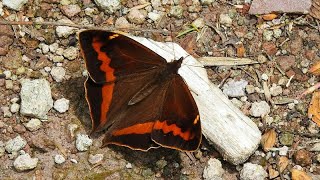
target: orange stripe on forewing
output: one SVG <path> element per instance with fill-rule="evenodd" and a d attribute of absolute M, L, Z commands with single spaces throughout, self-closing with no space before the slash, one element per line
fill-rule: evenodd
<path fill-rule="evenodd" d="M 124 128 L 120 130 L 118 130 L 112 133 L 112 135 L 117 136 L 133 134 L 144 134 L 151 133 L 154 125 L 154 122 L 150 122 L 146 123 L 138 124 L 131 126 L 130 126 L 126 128 Z"/>
<path fill-rule="evenodd" d="M 106 52 L 102 52 L 101 49 L 102 45 L 103 47 L 103 42 L 100 41 L 102 40 L 96 37 L 94 39 L 93 37 L 92 46 L 94 50 L 95 50 L 98 55 L 98 57 L 97 57 L 99 61 L 102 61 L 100 68 L 101 71 L 105 72 L 105 78 L 107 82 L 115 81 L 116 77 L 114 75 L 114 69 L 111 67 L 110 66 L 111 59 L 107 56 Z"/>
<path fill-rule="evenodd" d="M 194 138 L 194 134 L 189 131 L 191 130 L 188 130 L 184 132 L 181 131 L 181 128 L 174 124 L 169 125 L 168 126 L 167 121 L 159 122 L 161 121 L 156 121 L 156 123 L 154 125 L 153 129 L 158 130 L 162 130 L 164 134 L 167 134 L 171 132 L 174 136 L 178 136 L 187 141 L 190 140 L 192 140 Z"/>
<path fill-rule="evenodd" d="M 92 42 L 92 46 L 95 51 L 96 51 L 97 55 L 97 59 L 102 62 L 100 66 L 100 70 L 104 72 L 105 72 L 105 78 L 107 82 L 110 82 L 115 81 L 116 77 L 114 75 L 114 69 L 110 67 L 110 65 L 111 59 L 107 56 L 106 52 L 102 52 L 101 49 L 103 45 L 100 38 L 94 37 Z M 101 90 L 102 92 L 102 102 L 100 108 L 101 113 L 100 116 L 100 122 L 97 128 L 95 129 L 99 129 L 101 128 L 106 124 L 107 120 L 107 114 L 109 110 L 111 104 L 114 87 L 114 83 L 110 84 L 108 84 L 103 86 Z"/>

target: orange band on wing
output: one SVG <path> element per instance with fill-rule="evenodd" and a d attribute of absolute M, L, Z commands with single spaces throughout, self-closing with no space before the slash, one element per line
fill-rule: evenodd
<path fill-rule="evenodd" d="M 183 132 L 182 133 L 181 128 L 174 124 L 168 125 L 166 121 L 160 122 L 161 121 L 157 121 L 154 125 L 153 129 L 158 130 L 162 130 L 164 134 L 168 134 L 168 133 L 172 132 L 174 136 L 178 136 L 187 141 L 192 139 L 194 138 L 194 134 L 189 131 L 190 130 Z"/>
<path fill-rule="evenodd" d="M 116 131 L 112 133 L 112 135 L 117 136 L 132 134 L 144 134 L 151 133 L 153 128 L 154 122 L 147 122 L 149 123 L 137 124 L 132 126 Z"/>

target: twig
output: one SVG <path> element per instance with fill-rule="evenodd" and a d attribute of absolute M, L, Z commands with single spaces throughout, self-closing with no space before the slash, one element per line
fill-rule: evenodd
<path fill-rule="evenodd" d="M 164 33 L 168 33 L 168 31 L 166 30 L 158 30 L 142 28 L 129 28 L 131 27 L 123 28 L 104 27 L 98 27 L 90 25 L 83 25 L 68 23 L 54 22 L 42 21 L 44 22 L 25 21 L 6 21 L 0 20 L 0 25 L 34 25 L 32 26 L 39 25 L 58 26 L 65 26 L 77 28 L 82 29 L 93 29 L 100 30 L 115 31 L 120 30 L 118 31 L 125 30 L 136 31 L 149 32 Z"/>
<path fill-rule="evenodd" d="M 286 87 L 289 87 L 292 80 L 294 76 L 295 75 L 292 75 L 286 85 Z"/>

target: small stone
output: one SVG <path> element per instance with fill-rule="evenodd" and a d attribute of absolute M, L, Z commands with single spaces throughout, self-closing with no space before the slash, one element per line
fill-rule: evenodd
<path fill-rule="evenodd" d="M 319 132 L 319 128 L 316 123 L 312 122 L 310 122 L 310 123 L 307 129 L 308 129 L 308 131 L 312 134 L 318 134 Z M 299 107 L 299 105 L 296 106 Z"/>
<path fill-rule="evenodd" d="M 259 56 L 258 54 L 257 60 L 259 63 L 263 63 L 267 62 L 268 59 L 266 59 L 268 58 L 263 55 L 261 53 Z"/>
<path fill-rule="evenodd" d="M 76 148 L 80 151 L 87 151 L 90 146 L 92 145 L 92 141 L 88 136 L 88 135 L 81 134 L 77 134 L 76 139 Z"/>
<path fill-rule="evenodd" d="M 129 22 L 137 24 L 143 24 L 145 21 L 147 14 L 143 13 L 142 11 L 137 9 L 134 9 L 130 11 L 127 17 L 128 17 Z"/>
<path fill-rule="evenodd" d="M 263 39 L 267 41 L 271 41 L 273 37 L 273 31 L 269 30 L 264 30 L 263 35 Z"/>
<path fill-rule="evenodd" d="M 64 156 L 63 156 L 59 154 L 57 155 L 55 155 L 54 158 L 54 162 L 57 164 L 62 164 L 66 161 L 65 160 Z"/>
<path fill-rule="evenodd" d="M 41 49 L 43 54 L 47 54 L 49 51 L 49 45 L 42 43 L 40 43 L 39 46 Z"/>
<path fill-rule="evenodd" d="M 156 22 L 160 19 L 162 15 L 158 13 L 153 12 L 149 12 L 148 14 L 148 18 L 155 22 Z"/>
<path fill-rule="evenodd" d="M 310 149 L 310 151 L 319 152 L 320 152 L 320 143 L 315 143 Z"/>
<path fill-rule="evenodd" d="M 132 26 L 125 17 L 119 17 L 115 22 L 115 27 L 118 28 L 124 28 L 122 29 L 130 28 Z"/>
<path fill-rule="evenodd" d="M 172 6 L 169 14 L 174 17 L 178 18 L 182 18 L 183 16 L 183 7 L 180 5 L 175 5 L 177 6 Z"/>
<path fill-rule="evenodd" d="M 216 1 L 214 0 L 200 0 L 201 4 L 204 5 L 209 5 L 213 3 L 214 2 Z"/>
<path fill-rule="evenodd" d="M 289 109 L 292 110 L 295 108 L 295 104 L 293 103 L 289 103 L 288 106 Z"/>
<path fill-rule="evenodd" d="M 62 12 L 67 16 L 70 18 L 76 15 L 81 12 L 81 7 L 80 9 L 79 5 L 75 4 L 70 4 L 72 5 L 65 5 L 61 7 Z"/>
<path fill-rule="evenodd" d="M 310 10 L 311 5 L 311 1 L 309 0 L 305 1 L 297 0 L 281 0 L 283 1 L 273 0 L 264 1 L 258 0 L 253 0 L 249 12 L 249 14 L 260 14 L 279 13 L 277 12 L 286 13 L 300 13 L 307 14 Z"/>
<path fill-rule="evenodd" d="M 228 27 L 231 27 L 232 25 L 232 21 L 231 17 L 227 14 L 220 14 L 220 22 L 223 26 L 224 25 Z"/>
<path fill-rule="evenodd" d="M 281 94 L 282 94 L 282 87 L 280 86 L 278 86 L 274 84 L 273 85 L 270 89 L 270 92 L 272 96 L 277 96 Z"/>
<path fill-rule="evenodd" d="M 17 152 L 26 146 L 27 142 L 19 136 L 15 137 L 15 138 L 10 140 L 5 144 L 5 148 L 8 153 Z"/>
<path fill-rule="evenodd" d="M 304 149 L 301 149 L 297 151 L 294 155 L 294 159 L 295 163 L 304 167 L 305 166 L 307 166 L 311 164 L 312 162 L 311 156 L 310 152 Z"/>
<path fill-rule="evenodd" d="M 39 119 L 33 118 L 29 121 L 29 122 L 25 124 L 25 127 L 30 131 L 35 131 L 41 128 L 41 121 Z"/>
<path fill-rule="evenodd" d="M 254 117 L 262 117 L 270 113 L 270 107 L 266 101 L 261 101 L 259 102 L 254 102 L 251 107 L 250 111 L 250 115 L 252 115 Z"/>
<path fill-rule="evenodd" d="M 163 169 L 166 165 L 167 167 L 167 161 L 162 159 L 160 161 L 159 159 L 156 163 L 156 165 L 158 169 Z"/>
<path fill-rule="evenodd" d="M 10 107 L 10 111 L 13 113 L 15 113 L 19 111 L 20 105 L 16 103 L 13 103 Z"/>
<path fill-rule="evenodd" d="M 11 71 L 7 70 L 2 72 L 4 73 L 2 74 L 4 74 L 6 79 L 10 79 L 12 75 Z"/>
<path fill-rule="evenodd" d="M 132 169 L 132 164 L 131 163 L 127 163 L 126 166 L 127 169 Z"/>
<path fill-rule="evenodd" d="M 252 85 L 247 85 L 246 88 L 246 92 L 249 94 L 251 94 L 255 92 L 255 87 Z"/>
<path fill-rule="evenodd" d="M 59 48 L 59 44 L 58 43 L 54 43 L 50 45 L 49 44 L 49 48 L 50 52 L 55 53 L 58 48 Z"/>
<path fill-rule="evenodd" d="M 62 82 L 65 76 L 66 72 L 66 70 L 62 67 L 54 67 L 52 68 L 50 73 L 53 79 L 57 82 Z"/>
<path fill-rule="evenodd" d="M 87 16 L 92 16 L 95 11 L 93 8 L 88 7 L 88 9 L 87 7 L 84 11 Z"/>
<path fill-rule="evenodd" d="M 270 41 L 271 42 L 266 42 L 262 44 L 262 47 L 263 49 L 266 53 L 267 54 L 271 56 L 276 54 L 278 50 L 277 47 L 274 42 Z"/>
<path fill-rule="evenodd" d="M 0 146 L 0 159 L 5 153 L 5 148 Z"/>
<path fill-rule="evenodd" d="M 54 109 L 58 111 L 59 113 L 63 113 L 67 111 L 69 108 L 69 103 L 70 101 L 64 98 L 60 98 L 62 99 L 59 99 L 54 102 Z"/>
<path fill-rule="evenodd" d="M 56 28 L 56 32 L 58 36 L 58 37 L 62 37 L 66 38 L 70 36 L 70 35 L 75 33 L 77 30 L 76 28 L 67 26 L 57 26 Z M 74 23 L 70 20 L 66 19 L 65 19 L 58 20 L 58 23 L 67 23 L 72 24 Z"/>
<path fill-rule="evenodd" d="M 205 22 L 203 18 L 198 18 L 191 23 L 196 27 L 200 29 L 205 26 Z"/>
<path fill-rule="evenodd" d="M 243 106 L 243 102 L 242 102 L 236 98 L 232 98 L 231 101 L 236 107 L 241 108 Z"/>
<path fill-rule="evenodd" d="M 3 106 L 2 108 L 1 106 L 2 113 L 3 111 L 3 116 L 4 118 L 8 118 L 12 117 L 12 113 L 10 112 L 9 107 L 5 106 Z"/>
<path fill-rule="evenodd" d="M 245 95 L 245 87 L 247 86 L 248 82 L 242 79 L 238 81 L 236 81 L 232 79 L 232 80 L 228 82 L 222 87 L 223 91 L 223 93 L 230 97 L 240 97 Z"/>
<path fill-rule="evenodd" d="M 21 101 L 20 112 L 22 115 L 34 117 L 42 119 L 47 119 L 47 113 L 53 106 L 53 100 L 51 94 L 51 90 L 50 85 L 48 81 L 44 79 L 40 79 L 32 80 L 26 79 L 22 81 L 21 82 L 21 89 L 20 93 Z"/>
<path fill-rule="evenodd" d="M 282 37 L 281 36 L 282 31 L 279 27 L 279 29 L 274 29 L 273 32 L 273 36 L 276 38 Z"/>
<path fill-rule="evenodd" d="M 5 88 L 8 89 L 13 89 L 13 81 L 11 80 L 5 80 Z"/>
<path fill-rule="evenodd" d="M 223 170 L 221 162 L 217 159 L 213 158 L 210 158 L 207 163 L 207 164 L 204 169 L 203 174 L 203 178 L 206 180 L 222 180 L 222 177 L 224 173 L 224 168 Z"/>
<path fill-rule="evenodd" d="M 61 62 L 65 61 L 64 60 L 64 57 L 61 55 L 57 55 L 59 56 L 52 56 L 52 61 L 56 63 Z"/>
<path fill-rule="evenodd" d="M 70 47 L 66 49 L 65 49 L 63 53 L 63 56 L 69 60 L 73 60 L 77 58 L 78 56 L 78 48 L 74 47 Z"/>
<path fill-rule="evenodd" d="M 102 161 L 104 157 L 104 155 L 102 154 L 96 154 L 94 155 L 90 154 L 88 159 L 89 163 L 94 164 L 96 164 Z"/>
<path fill-rule="evenodd" d="M 17 76 L 18 75 L 21 75 L 25 73 L 26 71 L 25 67 L 21 66 L 23 67 L 19 67 L 16 71 Z"/>
<path fill-rule="evenodd" d="M 289 69 L 295 65 L 295 56 L 289 55 L 291 56 L 278 56 L 276 59 L 276 60 L 278 63 L 281 69 L 285 71 L 289 70 Z"/>
<path fill-rule="evenodd" d="M 106 13 L 111 14 L 115 13 L 115 12 L 121 8 L 121 1 L 119 0 L 94 0 L 97 6 L 106 11 Z"/>
<path fill-rule="evenodd" d="M 77 164 L 79 162 L 75 159 L 70 159 L 71 162 Z"/>
<path fill-rule="evenodd" d="M 293 143 L 294 139 L 294 135 L 290 133 L 282 133 L 279 138 L 280 143 L 283 145 L 287 146 L 291 146 Z"/>
<path fill-rule="evenodd" d="M 30 170 L 35 168 L 36 167 L 38 162 L 38 158 L 31 158 L 29 154 L 27 153 L 28 154 L 24 154 L 17 157 L 14 162 L 14 166 L 16 170 L 21 172 L 22 171 Z"/>
<path fill-rule="evenodd" d="M 68 128 L 71 136 L 73 138 L 75 135 L 74 134 L 76 130 L 77 130 L 79 126 L 76 124 L 68 124 Z"/>
<path fill-rule="evenodd" d="M 263 180 L 268 177 L 268 175 L 267 173 L 261 165 L 254 164 L 250 163 L 245 163 L 242 170 L 240 172 L 240 180 Z"/>
<path fill-rule="evenodd" d="M 29 1 L 27 0 L 3 0 L 3 5 L 6 6 L 11 9 L 18 11 L 22 10 L 21 9 L 24 5 L 25 4 Z"/>
<path fill-rule="evenodd" d="M 286 146 L 282 146 L 284 147 L 279 148 L 279 155 L 282 156 L 286 156 L 289 150 L 290 149 Z"/>
<path fill-rule="evenodd" d="M 3 8 L 3 4 L 4 3 L 0 2 L 0 16 L 3 16 L 4 15 Z M 1 156 L 0 155 L 0 157 L 1 157 Z"/>
<path fill-rule="evenodd" d="M 267 81 L 269 77 L 268 76 L 268 75 L 264 73 L 261 75 L 261 79 Z"/>

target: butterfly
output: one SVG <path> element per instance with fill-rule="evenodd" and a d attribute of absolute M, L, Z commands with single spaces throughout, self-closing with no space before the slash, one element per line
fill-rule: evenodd
<path fill-rule="evenodd" d="M 92 132 L 105 131 L 105 136 L 103 142 L 103 146 L 110 144 L 128 147 L 132 149 L 146 151 L 152 148 L 163 147 L 185 151 L 192 151 L 197 150 L 201 142 L 202 137 L 199 111 L 190 91 L 183 79 L 177 72 L 185 58 L 182 57 L 169 63 L 162 57 L 143 45 L 122 33 L 99 30 L 86 30 L 79 33 L 80 48 L 83 55 L 88 73 L 88 77 L 84 84 L 87 102 L 89 106 L 92 124 Z"/>

